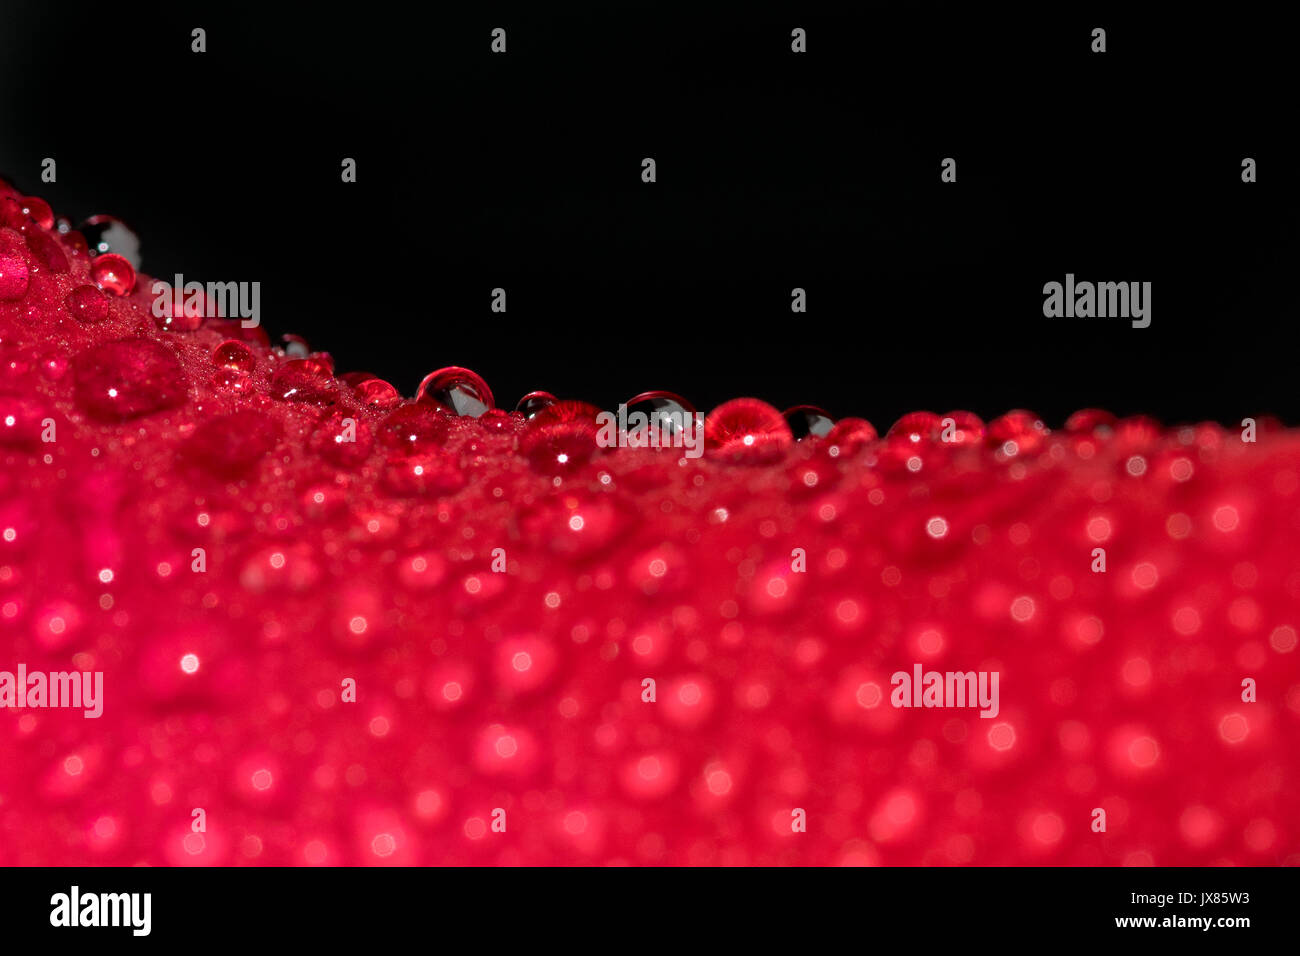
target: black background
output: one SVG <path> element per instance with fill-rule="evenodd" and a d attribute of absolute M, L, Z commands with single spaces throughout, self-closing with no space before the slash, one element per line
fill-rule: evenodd
<path fill-rule="evenodd" d="M 1179 421 L 1269 413 L 1300 422 L 1294 382 L 1295 262 L 1300 253 L 1291 34 L 1266 8 L 1139 16 L 1100 4 L 1019 14 L 928 3 L 846 17 L 795 5 L 727 14 L 640 4 L 541 14 L 480 3 L 469 13 L 411 5 L 70 4 L 5 0 L 0 43 L 0 173 L 74 221 L 101 211 L 122 217 L 141 235 L 145 272 L 202 281 L 261 281 L 263 323 L 274 338 L 289 331 L 334 354 L 339 372 L 365 368 L 411 394 L 425 372 L 453 363 L 480 371 L 507 409 L 533 388 L 611 406 L 649 388 L 677 390 L 703 410 L 740 394 L 867 417 L 883 428 L 906 410 L 967 408 L 988 419 L 1016 406 L 1038 410 L 1053 426 L 1085 405 Z M 1152 325 L 1043 318 L 1042 285 L 1070 273 L 1094 281 L 1152 281 Z M 808 289 L 808 314 L 790 313 L 792 287 Z M 1108 52 L 1090 53 L 1092 27 L 1108 29 Z M 1258 160 L 1259 183 L 1241 183 L 1242 157 Z M 957 158 L 958 183 L 940 183 L 940 161 Z M 39 182 L 44 156 L 57 158 L 58 183 Z M 808 53 L 790 52 L 792 27 L 808 30 Z M 358 183 L 340 182 L 342 157 L 358 160 Z M 492 55 L 489 32 L 508 30 L 508 53 Z M 641 183 L 641 158 L 657 159 L 658 183 Z M 206 28 L 208 53 L 190 52 L 192 27 Z M 508 313 L 490 312 L 490 291 L 507 289 Z"/>
<path fill-rule="evenodd" d="M 815 939 L 852 938 L 870 944 L 898 939 L 965 951 L 985 942 L 1032 950 L 1065 938 L 1115 945 L 1117 940 L 1174 952 L 1257 950 L 1265 940 L 1281 939 L 1292 924 L 1293 875 L 1287 868 L 1082 868 L 1060 867 L 838 869 L 675 871 L 671 888 L 650 868 L 549 868 L 543 888 L 530 868 L 462 868 L 449 880 L 423 871 L 416 880 L 401 868 L 167 868 L 85 868 L 0 873 L 0 912 L 7 942 L 28 941 L 57 952 L 76 946 L 190 946 L 196 938 L 228 948 L 273 941 L 307 951 L 394 949 L 405 940 L 461 938 L 507 951 L 577 947 L 585 952 L 607 949 L 612 940 L 632 939 L 645 952 L 686 939 L 716 949 L 802 951 Z M 74 883 L 81 892 L 151 892 L 152 933 L 139 939 L 123 928 L 51 928 L 52 894 L 69 892 Z M 1173 928 L 1115 927 L 1115 917 L 1249 918 L 1250 927 Z M 1161 906 L 1132 903 L 1132 893 L 1170 895 L 1180 892 L 1248 893 L 1249 903 Z"/>

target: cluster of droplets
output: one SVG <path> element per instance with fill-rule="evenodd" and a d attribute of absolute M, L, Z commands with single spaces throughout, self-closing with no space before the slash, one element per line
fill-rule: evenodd
<path fill-rule="evenodd" d="M 155 318 L 133 245 L 113 222 L 64 228 L 41 203 L 0 187 L 0 550 L 0 624 L 16 651 L 107 670 L 114 697 L 102 721 L 75 722 L 66 736 L 48 732 L 58 718 L 28 713 L 0 726 L 10 755 L 0 773 L 14 839 L 0 842 L 0 862 L 85 857 L 127 863 L 518 861 L 777 862 L 1269 861 L 1294 848 L 1283 723 L 1300 710 L 1294 613 L 1300 578 L 1290 542 L 1300 470 L 1286 442 L 1248 447 L 1213 425 L 1167 431 L 1151 420 L 1080 411 L 1055 434 L 1034 414 L 1016 410 L 986 424 L 970 412 L 909 413 L 881 435 L 869 421 L 739 398 L 706 416 L 704 461 L 693 467 L 678 451 L 603 447 L 598 406 L 533 391 L 507 411 L 478 374 L 455 366 L 432 372 L 411 399 L 369 372 L 336 373 L 333 359 L 301 339 L 175 309 Z M 889 707 L 890 670 L 906 662 L 1007 668 L 1022 689 L 996 719 Z M 682 396 L 653 390 L 624 403 L 668 431 L 696 409 Z M 1252 710 L 1233 702 L 1234 661 L 1286 695 Z M 1134 822 L 1103 840 L 1075 822 L 1076 810 L 1098 804 Z M 211 796 L 208 833 L 189 830 L 190 792 Z M 1167 767 L 1205 767 L 1198 794 L 1182 794 Z M 1093 547 L 1110 549 L 1109 574 L 1087 569 Z M 792 835 L 791 806 L 809 809 L 809 831 Z M 509 837 L 489 826 L 497 806 L 510 809 Z M 357 677 L 359 699 L 342 704 L 341 677 Z M 39 437 L 49 417 L 61 431 L 52 449 Z M 645 676 L 660 680 L 654 707 L 642 697 Z"/>
<path fill-rule="evenodd" d="M 515 436 L 522 456 L 547 475 L 572 474 L 605 450 L 598 442 L 600 407 L 537 390 L 522 397 L 512 413 L 499 409 L 487 381 L 469 369 L 452 366 L 429 373 L 409 401 L 390 383 L 366 371 L 336 375 L 330 355 L 312 350 L 300 336 L 288 335 L 273 349 L 263 329 L 212 317 L 201 290 L 167 298 L 173 304 L 154 320 L 160 329 L 181 333 L 219 326 L 234 334 L 212 350 L 211 388 L 255 402 L 271 399 L 329 411 L 339 420 L 346 418 L 341 393 L 384 420 L 374 428 L 384 447 L 407 458 L 434 457 L 452 419 L 474 419 L 485 429 Z M 819 447 L 830 459 L 846 459 L 865 451 L 866 464 L 918 473 L 943 453 L 986 449 L 1001 461 L 1025 461 L 1046 449 L 1051 432 L 1036 415 L 1017 409 L 986 424 L 971 412 L 904 414 L 882 438 L 870 421 L 853 417 L 837 420 L 817 406 L 801 405 L 782 411 L 756 398 L 737 398 L 715 408 L 705 419 L 705 448 L 716 461 L 752 465 L 777 463 L 797 444 Z M 127 226 L 110 216 L 92 216 L 75 229 L 65 220 L 56 220 L 47 203 L 0 186 L 0 223 L 25 235 L 29 257 L 0 247 L 0 301 L 17 301 L 27 294 L 35 259 L 37 271 L 66 274 L 78 260 L 87 266 L 88 281 L 68 291 L 63 307 L 79 323 L 90 328 L 107 322 L 114 302 L 136 292 L 140 242 Z M 78 395 L 92 418 L 124 420 L 177 405 L 186 398 L 186 378 L 168 350 L 141 342 L 110 342 L 101 344 L 79 362 Z M 695 416 L 696 408 L 683 397 L 666 391 L 649 391 L 624 402 L 629 413 L 640 412 L 662 426 L 663 437 L 672 442 L 674 426 Z M 1067 437 L 1097 439 L 1159 429 L 1141 418 L 1120 423 L 1106 412 L 1085 409 L 1065 424 Z M 355 464 L 365 459 L 357 449 L 337 450 L 333 458 Z M 433 462 L 406 463 L 423 478 Z"/>

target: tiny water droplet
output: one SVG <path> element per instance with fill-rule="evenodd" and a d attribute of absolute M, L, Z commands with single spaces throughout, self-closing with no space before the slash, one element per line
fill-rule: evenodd
<path fill-rule="evenodd" d="M 991 422 L 987 428 L 986 439 L 990 446 L 1008 456 L 1032 454 L 1041 449 L 1046 441 L 1049 431 L 1037 414 L 1023 410 L 1013 410 Z"/>
<path fill-rule="evenodd" d="M 249 390 L 252 385 L 252 379 L 246 372 L 225 368 L 221 368 L 214 373 L 211 379 L 212 385 L 220 389 L 241 392 Z"/>
<path fill-rule="evenodd" d="M 311 348 L 304 338 L 295 334 L 284 334 L 282 338 L 284 354 L 291 358 L 307 358 L 311 353 Z"/>
<path fill-rule="evenodd" d="M 399 406 L 378 425 L 378 438 L 384 446 L 401 454 L 417 453 L 441 446 L 447 436 L 449 426 L 448 417 L 429 405 L 410 403 Z"/>
<path fill-rule="evenodd" d="M 915 446 L 938 440 L 940 431 L 940 416 L 928 411 L 915 411 L 904 415 L 892 426 L 887 434 L 887 438 L 891 444 L 898 443 L 907 443 Z"/>
<path fill-rule="evenodd" d="M 83 234 L 75 230 L 71 230 L 64 235 L 67 243 L 71 249 L 74 257 L 89 257 L 89 251 L 88 244 Z"/>
<path fill-rule="evenodd" d="M 51 274 L 66 274 L 69 270 L 69 263 L 66 254 L 57 240 L 41 232 L 32 232 L 27 237 L 27 245 L 43 270 Z"/>
<path fill-rule="evenodd" d="M 598 432 L 597 419 L 600 409 L 593 405 L 577 401 L 559 401 L 542 409 L 529 420 L 519 443 L 520 451 L 540 473 L 554 476 L 571 473 L 586 464 L 598 450 L 596 440 Z"/>
<path fill-rule="evenodd" d="M 22 230 L 28 221 L 28 217 L 24 211 L 20 198 L 15 195 L 0 195 L 0 226 L 5 226 L 17 230 Z"/>
<path fill-rule="evenodd" d="M 244 343 L 233 339 L 229 339 L 217 346 L 212 353 L 212 363 L 221 368 L 247 373 L 253 371 L 257 364 L 256 359 L 251 349 Z"/>
<path fill-rule="evenodd" d="M 440 496 L 452 494 L 464 487 L 467 479 L 455 456 L 443 450 L 436 449 L 412 455 L 390 458 L 384 470 L 384 486 L 390 493 L 401 496 Z"/>
<path fill-rule="evenodd" d="M 689 431 L 693 429 L 696 410 L 690 402 L 680 396 L 668 391 L 657 390 L 642 393 L 625 402 L 629 418 L 635 412 L 640 412 L 646 415 L 649 420 L 655 422 L 661 435 L 672 436 L 679 434 L 683 428 Z"/>
<path fill-rule="evenodd" d="M 40 443 L 40 439 L 43 428 L 42 423 L 51 413 L 51 409 L 42 402 L 30 398 L 17 396 L 0 396 L 0 444 L 12 446 L 34 446 Z"/>
<path fill-rule="evenodd" d="M 139 269 L 141 263 L 139 237 L 126 224 L 112 216 L 104 215 L 95 215 L 80 224 L 77 231 L 83 237 L 90 255 L 95 257 L 109 253 L 115 253 L 125 258 L 135 269 Z"/>
<path fill-rule="evenodd" d="M 1118 447 L 1124 451 L 1136 451 L 1148 448 L 1156 444 L 1164 433 L 1160 422 L 1151 417 L 1143 415 L 1128 416 L 1114 424 L 1114 439 Z"/>
<path fill-rule="evenodd" d="M 110 311 L 110 299 L 101 291 L 93 285 L 82 285 L 68 294 L 65 300 L 65 306 L 74 318 L 84 323 L 98 323 L 107 318 Z"/>
<path fill-rule="evenodd" d="M 169 349 L 151 340 L 135 339 L 105 343 L 80 354 L 75 361 L 75 390 L 79 404 L 91 416 L 104 421 L 120 421 L 148 414 L 181 404 L 188 397 L 188 379 L 179 361 Z"/>
<path fill-rule="evenodd" d="M 203 422 L 185 443 L 182 450 L 187 459 L 197 464 L 207 471 L 222 478 L 231 478 L 247 472 L 274 449 L 278 441 L 278 426 L 267 416 L 251 410 L 241 410 L 225 416 Z"/>
<path fill-rule="evenodd" d="M 835 457 L 853 454 L 866 445 L 877 440 L 878 436 L 876 429 L 868 420 L 854 417 L 840 419 L 826 436 L 822 447 L 828 451 L 835 449 Z"/>
<path fill-rule="evenodd" d="M 946 446 L 961 446 L 968 447 L 980 445 L 985 435 L 985 424 L 979 417 L 968 411 L 955 410 L 940 417 L 939 442 Z"/>
<path fill-rule="evenodd" d="M 44 354 L 40 361 L 40 369 L 45 378 L 52 381 L 62 380 L 69 366 L 68 358 L 59 351 L 51 351 Z"/>
<path fill-rule="evenodd" d="M 19 256 L 0 253 L 0 301 L 13 301 L 21 299 L 26 295 L 29 286 L 30 274 L 29 268 L 25 260 Z"/>
<path fill-rule="evenodd" d="M 430 404 L 449 413 L 463 416 L 478 417 L 495 405 L 492 393 L 486 382 L 476 372 L 460 367 L 447 367 L 431 373 L 422 381 L 417 391 L 415 401 Z"/>
<path fill-rule="evenodd" d="M 201 327 L 210 313 L 209 305 L 205 291 L 197 288 L 187 291 L 183 288 L 178 290 L 168 283 L 163 282 L 164 290 L 159 294 L 166 297 L 161 316 L 155 313 L 155 322 L 159 328 L 176 332 L 193 331 Z"/>
<path fill-rule="evenodd" d="M 510 432 L 515 426 L 516 416 L 502 409 L 494 408 L 485 412 L 478 420 L 479 424 L 486 430 L 490 432 Z"/>
<path fill-rule="evenodd" d="M 325 459 L 342 468 L 355 468 L 368 458 L 374 446 L 374 428 L 364 419 L 354 417 L 343 411 L 336 411 L 328 418 L 317 425 L 311 439 L 312 448 Z"/>
<path fill-rule="evenodd" d="M 553 394 L 545 391 L 535 391 L 527 394 L 517 403 L 516 410 L 527 418 L 531 418 L 544 408 L 559 401 Z"/>
<path fill-rule="evenodd" d="M 91 265 L 91 278 L 100 288 L 112 295 L 119 297 L 127 296 L 134 287 L 136 279 L 135 271 L 130 262 L 120 255 L 107 253 L 95 259 Z"/>
<path fill-rule="evenodd" d="M 396 407 L 402 400 L 401 395 L 391 383 L 379 378 L 370 378 L 356 385 L 353 390 L 359 399 L 367 406 L 378 410 L 385 411 Z"/>
<path fill-rule="evenodd" d="M 314 359 L 305 358 L 286 361 L 273 373 L 270 384 L 270 394 L 279 400 L 324 406 L 331 401 L 333 389 L 333 379 L 327 367 Z"/>
<path fill-rule="evenodd" d="M 753 398 L 737 398 L 724 403 L 708 414 L 705 427 L 706 447 L 717 454 L 739 463 L 761 463 L 780 459 L 793 443 L 793 436 L 788 424 L 779 411 L 769 404 Z"/>
<path fill-rule="evenodd" d="M 263 349 L 270 349 L 269 337 L 264 329 L 260 325 L 248 327 L 243 326 L 242 321 L 218 317 L 208 317 L 204 323 L 204 328 L 211 329 L 226 338 L 230 338 L 245 342 Z"/>
<path fill-rule="evenodd" d="M 834 425 L 834 421 L 827 412 L 815 406 L 809 405 L 799 405 L 786 410 L 782 414 L 788 424 L 795 439 L 801 441 L 807 438 L 823 438 L 830 433 Z"/>
<path fill-rule="evenodd" d="M 54 228 L 54 217 L 50 206 L 43 200 L 37 197 L 24 197 L 21 201 L 22 210 L 25 215 L 43 229 L 49 230 Z"/>

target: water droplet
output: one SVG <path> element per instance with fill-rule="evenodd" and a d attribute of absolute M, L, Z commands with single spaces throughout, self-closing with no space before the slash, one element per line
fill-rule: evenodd
<path fill-rule="evenodd" d="M 839 420 L 827 435 L 822 446 L 829 454 L 833 448 L 838 450 L 834 456 L 850 455 L 878 438 L 877 431 L 870 422 L 860 418 L 850 417 Z"/>
<path fill-rule="evenodd" d="M 0 253 L 0 301 L 13 301 L 21 299 L 27 294 L 30 274 L 28 265 L 24 259 L 16 255 Z"/>
<path fill-rule="evenodd" d="M 101 291 L 93 285 L 83 285 L 69 293 L 65 300 L 65 306 L 73 317 L 84 323 L 98 323 L 107 318 L 110 312 L 110 299 Z"/>
<path fill-rule="evenodd" d="M 221 368 L 247 373 L 253 371 L 257 364 L 256 359 L 251 349 L 240 341 L 229 339 L 214 348 L 211 356 L 213 364 Z"/>
<path fill-rule="evenodd" d="M 969 447 L 976 446 L 983 440 L 985 433 L 985 426 L 983 421 L 971 412 L 958 410 L 951 411 L 940 417 L 939 442 L 946 446 L 960 446 Z"/>
<path fill-rule="evenodd" d="M 80 231 L 72 230 L 63 235 L 74 257 L 89 257 L 89 251 L 87 242 L 84 236 Z"/>
<path fill-rule="evenodd" d="M 1117 447 L 1123 452 L 1137 451 L 1151 447 L 1159 441 L 1163 431 L 1161 424 L 1153 418 L 1141 414 L 1124 418 L 1114 425 L 1114 437 Z"/>
<path fill-rule="evenodd" d="M 301 336 L 294 334 L 284 334 L 281 338 L 283 345 L 283 350 L 286 355 L 291 358 L 305 358 L 309 356 L 312 350 L 306 340 Z"/>
<path fill-rule="evenodd" d="M 442 450 L 431 450 L 426 452 L 389 459 L 384 471 L 384 485 L 389 492 L 401 496 L 440 496 L 452 494 L 464 487 L 467 480 L 456 456 Z"/>
<path fill-rule="evenodd" d="M 486 382 L 471 370 L 459 367 L 447 367 L 431 373 L 421 382 L 416 394 L 416 402 L 431 404 L 451 414 L 473 417 L 478 417 L 494 406 L 494 398 Z"/>
<path fill-rule="evenodd" d="M 320 578 L 321 570 L 310 549 L 305 545 L 271 545 L 253 553 L 245 562 L 240 573 L 240 583 L 252 593 L 283 592 L 308 593 Z"/>
<path fill-rule="evenodd" d="M 340 381 L 349 387 L 354 389 L 362 382 L 377 378 L 373 373 L 362 371 L 351 371 L 338 376 Z"/>
<path fill-rule="evenodd" d="M 19 197 L 14 193 L 0 198 L 0 225 L 6 225 L 23 233 L 31 232 L 30 226 L 34 224 L 44 229 L 52 229 L 54 225 L 54 217 L 48 204 L 36 197 Z"/>
<path fill-rule="evenodd" d="M 204 324 L 205 328 L 211 329 L 226 338 L 231 338 L 248 343 L 263 349 L 270 349 L 269 337 L 266 332 L 260 325 L 248 327 L 243 326 L 242 321 L 217 317 L 208 317 Z"/>
<path fill-rule="evenodd" d="M 940 419 L 938 415 L 928 411 L 916 411 L 903 415 L 890 429 L 887 436 L 891 443 L 902 442 L 918 445 L 939 439 Z"/>
<path fill-rule="evenodd" d="M 998 418 L 989 424 L 986 437 L 991 446 L 1008 456 L 1032 454 L 1041 449 L 1046 441 L 1049 431 L 1039 417 L 1032 412 L 1021 410 L 1013 410 Z"/>
<path fill-rule="evenodd" d="M 104 421 L 120 421 L 152 413 L 184 403 L 188 394 L 188 380 L 180 363 L 172 352 L 160 344 L 149 340 L 122 340 L 103 344 L 80 354 L 75 361 L 76 394 L 79 404 L 91 416 Z"/>
<path fill-rule="evenodd" d="M 270 395 L 280 400 L 319 405 L 328 404 L 332 399 L 333 379 L 327 367 L 314 359 L 304 358 L 288 360 L 273 373 L 270 385 Z"/>
<path fill-rule="evenodd" d="M 69 263 L 65 253 L 57 240 L 41 232 L 33 232 L 27 235 L 27 245 L 43 270 L 52 274 L 66 274 L 69 270 Z"/>
<path fill-rule="evenodd" d="M 27 350 L 11 344 L 5 344 L 0 350 L 0 392 L 16 394 L 28 394 L 33 391 L 31 353 Z"/>
<path fill-rule="evenodd" d="M 242 392 L 250 390 L 252 383 L 252 378 L 245 372 L 224 368 L 216 370 L 211 379 L 212 385 L 220 389 Z"/>
<path fill-rule="evenodd" d="M 128 295 L 134 287 L 136 279 L 135 271 L 130 262 L 120 255 L 108 253 L 95 259 L 91 266 L 91 278 L 99 287 L 112 295 L 120 297 Z"/>
<path fill-rule="evenodd" d="M 801 405 L 788 409 L 782 413 L 795 439 L 800 441 L 810 437 L 822 438 L 829 434 L 834 425 L 834 421 L 827 412 L 815 406 Z"/>
<path fill-rule="evenodd" d="M 551 550 L 559 554 L 587 557 L 592 556 L 617 543 L 632 522 L 630 517 L 612 495 L 601 494 L 582 501 L 571 496 L 545 498 L 520 518 L 521 528 L 534 540 L 547 542 Z"/>
<path fill-rule="evenodd" d="M 112 253 L 122 256 L 137 270 L 140 266 L 140 243 L 136 234 L 120 220 L 108 215 L 95 215 L 84 221 L 77 230 L 84 239 L 90 255 L 95 256 Z"/>
<path fill-rule="evenodd" d="M 412 403 L 400 406 L 387 416 L 378 427 L 378 438 L 385 447 L 404 454 L 423 452 L 441 446 L 448 434 L 449 426 L 447 417 L 431 406 Z"/>
<path fill-rule="evenodd" d="M 499 408 L 487 410 L 478 420 L 479 425 L 484 429 L 490 432 L 498 432 L 502 433 L 514 430 L 516 419 L 516 415 Z"/>
<path fill-rule="evenodd" d="M 736 398 L 719 406 L 707 415 L 705 429 L 706 445 L 709 449 L 738 462 L 757 463 L 772 461 L 781 458 L 793 442 L 793 436 L 788 424 L 779 411 L 767 403 L 751 398 Z"/>
<path fill-rule="evenodd" d="M 1077 411 L 1068 418 L 1065 424 L 1065 429 L 1068 433 L 1086 435 L 1100 432 L 1099 437 L 1103 437 L 1110 432 L 1116 421 L 1116 416 L 1107 411 L 1098 409 L 1084 409 Z"/>
<path fill-rule="evenodd" d="M 61 380 L 67 371 L 69 364 L 67 357 L 58 350 L 46 352 L 40 359 L 40 370 L 46 379 L 52 381 Z"/>
<path fill-rule="evenodd" d="M 545 391 L 533 391 L 521 398 L 515 409 L 527 418 L 531 418 L 544 408 L 558 401 L 554 395 Z"/>
<path fill-rule="evenodd" d="M 374 445 L 374 430 L 368 422 L 342 411 L 337 411 L 326 420 L 317 425 L 311 439 L 311 447 L 322 457 L 339 467 L 351 469 L 357 467 L 369 457 Z"/>
<path fill-rule="evenodd" d="M 668 391 L 648 391 L 626 401 L 627 412 L 629 416 L 634 412 L 640 412 L 646 415 L 649 420 L 655 423 L 661 435 L 668 436 L 676 435 L 684 428 L 688 430 L 693 429 L 696 410 L 690 402 L 680 396 Z"/>
<path fill-rule="evenodd" d="M 17 230 L 23 229 L 27 222 L 27 217 L 23 210 L 20 199 L 15 195 L 0 195 L 0 226 L 5 226 Z"/>
<path fill-rule="evenodd" d="M 601 410 L 596 406 L 582 401 L 565 400 L 556 402 L 535 414 L 530 420 L 531 424 L 539 427 L 554 424 L 564 424 L 578 422 L 590 423 L 594 428 Z"/>
<path fill-rule="evenodd" d="M 520 442 L 520 450 L 537 470 L 547 475 L 560 475 L 573 472 L 585 465 L 598 450 L 596 439 L 598 431 L 596 416 L 601 412 L 596 406 L 576 401 L 559 401 L 542 409 L 530 419 Z"/>
<path fill-rule="evenodd" d="M 354 391 L 358 398 L 368 407 L 383 411 L 395 408 L 402 400 L 401 395 L 393 385 L 383 379 L 375 378 L 370 378 L 354 386 Z"/>
<path fill-rule="evenodd" d="M 936 448 L 941 436 L 940 416 L 928 411 L 916 411 L 904 415 L 891 427 L 876 454 L 878 466 L 889 472 L 915 474 L 924 470 L 929 462 L 939 453 Z"/>
<path fill-rule="evenodd" d="M 274 449 L 278 441 L 278 427 L 273 420 L 256 411 L 241 410 L 228 415 L 207 421 L 199 426 L 183 447 L 183 455 L 207 471 L 224 478 L 236 477 L 248 471 Z"/>
<path fill-rule="evenodd" d="M 50 415 L 51 410 L 43 403 L 28 398 L 16 396 L 0 396 L 0 445 L 39 445 L 43 428 L 41 422 Z"/>
<path fill-rule="evenodd" d="M 24 215 L 43 229 L 49 230 L 54 228 L 54 217 L 50 206 L 43 200 L 37 197 L 25 197 L 20 201 Z"/>
<path fill-rule="evenodd" d="M 154 318 L 158 327 L 170 331 L 194 331 L 203 325 L 207 316 L 216 310 L 210 309 L 206 293 L 200 288 L 194 288 L 187 291 L 183 288 L 178 290 L 168 283 L 163 282 L 164 290 L 158 294 L 166 297 L 161 316 L 155 313 Z"/>

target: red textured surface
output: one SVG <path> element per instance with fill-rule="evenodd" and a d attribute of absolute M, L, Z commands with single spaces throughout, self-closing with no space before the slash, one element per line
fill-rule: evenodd
<path fill-rule="evenodd" d="M 328 355 L 287 354 L 233 323 L 154 321 L 148 276 L 129 295 L 97 295 L 85 246 L 57 234 L 48 210 L 0 188 L 0 670 L 103 670 L 104 716 L 54 709 L 0 710 L 0 864 L 603 863 L 654 864 L 1273 864 L 1300 859 L 1297 768 L 1300 439 L 1263 423 L 1257 444 L 1214 425 L 1174 429 L 1087 412 L 1057 433 L 1016 412 L 988 425 L 960 413 L 947 440 L 938 416 L 909 416 L 882 441 L 865 421 L 845 420 L 829 437 L 796 443 L 773 408 L 744 399 L 711 415 L 706 457 L 681 460 L 672 450 L 597 449 L 588 406 L 555 405 L 532 420 L 494 409 L 477 419 L 445 414 L 453 393 L 439 379 L 436 402 L 408 403 L 375 377 L 336 378 Z M 890 674 L 920 663 L 933 670 L 997 670 L 1001 713 L 890 707 Z M 98 280 L 120 291 L 125 271 L 113 261 Z M 1107 549 L 1107 573 L 1091 572 L 1095 547 Z M 493 401 L 485 383 L 467 382 L 471 399 Z M 1257 681 L 1258 702 L 1242 702 L 1242 679 Z M 1107 832 L 1091 831 L 1094 807 L 1107 810 Z M 356 442 L 338 442 L 346 417 L 356 421 Z M 191 832 L 192 809 L 205 809 L 206 833 Z M 343 679 L 356 680 L 356 703 L 339 699 Z M 791 832 L 793 809 L 806 810 L 807 832 Z M 506 833 L 489 829 L 495 807 L 506 810 Z M 656 702 L 642 702 L 642 679 L 657 681 Z M 194 548 L 206 549 L 206 572 L 190 570 Z M 806 553 L 806 572 L 791 571 L 794 548 Z"/>

